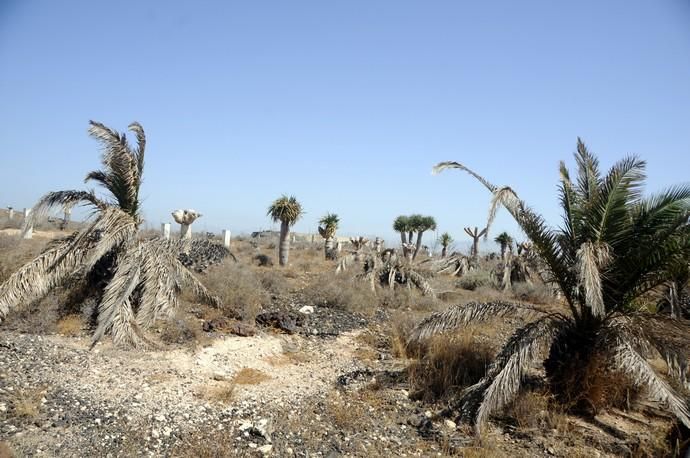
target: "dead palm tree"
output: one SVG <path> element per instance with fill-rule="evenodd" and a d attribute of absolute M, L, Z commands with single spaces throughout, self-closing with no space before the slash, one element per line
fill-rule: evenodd
<path fill-rule="evenodd" d="M 504 259 L 506 258 L 506 253 L 508 249 L 512 249 L 513 240 L 511 236 L 506 232 L 502 232 L 497 236 L 495 237 L 494 241 L 500 245 L 501 258 Z"/>
<path fill-rule="evenodd" d="M 149 344 L 142 331 L 158 318 L 171 315 L 177 305 L 177 293 L 185 286 L 191 286 L 195 293 L 206 302 L 218 305 L 218 300 L 177 260 L 183 244 L 158 238 L 143 240 L 138 236 L 141 223 L 139 192 L 143 174 L 146 139 L 143 128 L 137 123 L 132 123 L 128 128 L 136 135 L 137 145 L 135 149 L 129 145 L 126 136 L 92 120 L 89 134 L 103 145 L 102 170 L 90 172 L 85 181 L 94 180 L 110 193 L 105 199 L 97 197 L 94 191 L 60 191 L 48 193 L 39 200 L 25 223 L 25 228 L 30 228 L 52 208 L 79 204 L 91 209 L 93 216 L 82 229 L 65 238 L 54 241 L 35 259 L 22 267 L 0 286 L 0 319 L 4 318 L 11 308 L 40 298 L 69 278 L 78 277 L 90 279 L 102 287 L 97 312 L 98 324 L 93 336 L 93 345 L 107 333 L 111 334 L 115 345 L 122 346 L 143 347 Z"/>
<path fill-rule="evenodd" d="M 483 229 L 480 232 L 476 226 L 473 230 L 470 228 L 465 226 L 464 230 L 473 240 L 470 256 L 475 260 L 478 256 L 479 239 L 487 233 L 488 227 Z"/>
<path fill-rule="evenodd" d="M 415 259 L 422 245 L 422 237 L 424 232 L 430 230 L 436 230 L 436 222 L 434 218 L 430 216 L 413 215 L 411 218 L 413 221 L 413 227 L 417 233 L 416 244 L 413 256 L 413 259 Z"/>
<path fill-rule="evenodd" d="M 446 258 L 448 246 L 453 242 L 453 240 L 449 233 L 446 232 L 441 235 L 439 240 L 442 246 L 441 258 Z"/>
<path fill-rule="evenodd" d="M 567 305 L 567 312 L 557 313 L 537 312 L 538 318 L 517 330 L 508 340 L 482 380 L 465 390 L 457 405 L 463 417 L 474 422 L 478 431 L 492 413 L 502 408 L 517 395 L 526 372 L 537 361 L 542 360 L 552 391 L 558 396 L 585 392 L 586 370 L 599 357 L 606 359 L 611 367 L 627 375 L 634 384 L 646 387 L 648 396 L 665 405 L 685 426 L 690 426 L 690 414 L 687 402 L 646 360 L 658 354 L 666 360 L 670 375 L 684 385 L 690 353 L 689 329 L 685 322 L 660 315 L 645 313 L 636 307 L 636 300 L 665 281 L 670 266 L 690 256 L 690 185 L 677 186 L 647 198 L 642 196 L 645 163 L 632 156 L 616 163 L 604 177 L 600 172 L 598 161 L 578 138 L 576 158 L 578 173 L 574 182 L 563 162 L 560 166 L 560 197 L 564 222 L 560 229 L 552 229 L 508 187 L 497 187 L 463 165 L 455 162 L 440 163 L 433 169 L 438 172 L 451 167 L 464 170 L 479 180 L 493 195 L 489 225 L 499 205 L 504 206 L 515 219 L 547 266 L 550 279 L 559 286 Z M 409 340 L 414 341 L 434 333 L 522 310 L 518 305 L 474 303 L 456 307 L 430 317 L 415 328 Z"/>
<path fill-rule="evenodd" d="M 334 237 L 338 227 L 339 222 L 339 218 L 337 214 L 328 213 L 320 219 L 318 229 L 319 233 L 324 239 L 324 252 L 326 260 L 331 260 L 335 259 L 336 255 L 334 248 Z"/>
<path fill-rule="evenodd" d="M 267 215 L 271 217 L 274 222 L 280 222 L 281 224 L 279 247 L 279 265 L 286 266 L 288 262 L 289 250 L 289 240 L 288 236 L 290 227 L 294 225 L 303 213 L 302 207 L 295 197 L 283 195 L 272 203 L 268 210 Z"/>

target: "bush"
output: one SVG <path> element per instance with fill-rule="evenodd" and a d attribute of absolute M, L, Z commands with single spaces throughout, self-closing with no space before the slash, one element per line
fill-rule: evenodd
<path fill-rule="evenodd" d="M 336 308 L 358 313 L 373 313 L 379 304 L 375 294 L 369 287 L 367 283 L 361 282 L 350 276 L 346 275 L 333 275 L 333 273 L 325 273 L 314 279 L 302 292 L 303 298 L 307 305 Z"/>
<path fill-rule="evenodd" d="M 270 297 L 259 278 L 254 272 L 245 266 L 232 262 L 225 262 L 220 265 L 209 268 L 200 279 L 210 291 L 220 297 L 222 302 L 221 311 L 227 316 L 253 322 L 261 307 L 269 303 Z"/>
<path fill-rule="evenodd" d="M 477 288 L 489 286 L 494 286 L 494 283 L 489 272 L 490 271 L 477 269 L 470 271 L 461 277 L 457 284 L 460 288 L 472 291 L 476 290 Z"/>
<path fill-rule="evenodd" d="M 550 288 L 542 283 L 529 284 L 524 282 L 512 284 L 512 292 L 515 299 L 534 304 L 548 304 L 554 302 L 554 296 Z"/>

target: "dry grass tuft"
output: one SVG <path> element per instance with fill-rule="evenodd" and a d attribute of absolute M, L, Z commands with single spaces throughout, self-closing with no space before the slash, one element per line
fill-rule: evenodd
<path fill-rule="evenodd" d="M 553 400 L 552 396 L 545 393 L 528 391 L 521 394 L 510 404 L 505 408 L 506 415 L 514 420 L 518 428 L 522 430 L 528 430 L 539 429 L 543 431 L 547 431 L 556 430 L 561 433 L 568 433 L 571 429 L 568 420 L 561 407 Z"/>
<path fill-rule="evenodd" d="M 542 283 L 538 283 L 530 284 L 522 282 L 512 284 L 512 293 L 514 298 L 520 301 L 535 304 L 549 304 L 554 302 L 554 297 L 550 288 Z"/>
<path fill-rule="evenodd" d="M 36 387 L 36 388 L 17 390 L 11 393 L 9 399 L 11 408 L 10 411 L 10 416 L 32 420 L 37 418 L 39 414 L 42 405 L 42 401 L 47 392 L 47 387 Z"/>
<path fill-rule="evenodd" d="M 408 374 L 411 387 L 411 398 L 432 402 L 452 395 L 461 389 L 477 382 L 484 376 L 495 354 L 495 349 L 483 339 L 472 331 L 468 331 L 461 334 L 443 334 L 431 338 L 420 351 L 420 359 L 412 363 L 408 368 Z"/>
<path fill-rule="evenodd" d="M 265 373 L 259 370 L 252 368 L 243 368 L 235 374 L 232 378 L 231 383 L 238 385 L 254 385 L 259 384 L 270 379 L 271 377 Z"/>
<path fill-rule="evenodd" d="M 66 336 L 75 337 L 81 335 L 83 329 L 85 324 L 82 317 L 83 316 L 71 314 L 59 319 L 56 325 L 57 332 L 62 335 Z"/>

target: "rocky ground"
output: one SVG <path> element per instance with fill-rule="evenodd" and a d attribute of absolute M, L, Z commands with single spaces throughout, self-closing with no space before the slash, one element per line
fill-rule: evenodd
<path fill-rule="evenodd" d="M 301 332 L 290 335 L 267 328 L 250 337 L 218 335 L 211 345 L 196 350 L 172 348 L 148 352 L 121 351 L 104 341 L 90 351 L 88 337 L 40 336 L 0 330 L 0 437 L 17 456 L 327 456 L 533 456 L 616 456 L 633 454 L 635 439 L 616 437 L 616 431 L 626 428 L 647 431 L 656 420 L 627 414 L 606 418 L 610 431 L 577 419 L 566 419 L 570 437 L 563 437 L 563 428 L 529 433 L 510 425 L 497 423 L 479 444 L 468 429 L 434 415 L 438 407 L 410 400 L 404 371 L 406 361 L 395 359 L 376 338 L 376 328 L 384 317 L 373 317 L 367 328 L 326 333 L 309 330 L 314 318 L 308 317 Z M 351 316 L 341 326 L 347 328 L 359 319 Z"/>

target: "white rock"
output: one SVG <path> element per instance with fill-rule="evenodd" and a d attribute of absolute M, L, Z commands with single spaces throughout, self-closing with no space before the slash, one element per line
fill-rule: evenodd
<path fill-rule="evenodd" d="M 456 429 L 457 426 L 456 423 L 448 419 L 447 418 L 444 422 L 445 426 L 450 429 Z"/>
<path fill-rule="evenodd" d="M 310 314 L 314 313 L 314 307 L 312 306 L 303 306 L 303 307 L 299 309 L 299 312 L 303 314 Z"/>
<path fill-rule="evenodd" d="M 271 444 L 267 444 L 258 448 L 258 452 L 259 451 L 264 455 L 268 455 L 270 454 L 272 450 L 272 446 Z"/>

